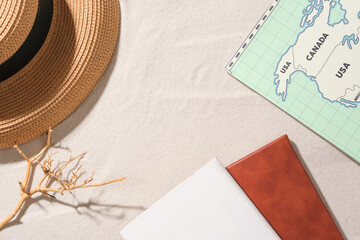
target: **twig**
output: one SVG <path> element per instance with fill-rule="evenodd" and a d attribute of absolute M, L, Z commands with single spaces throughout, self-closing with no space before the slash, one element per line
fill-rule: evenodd
<path fill-rule="evenodd" d="M 27 166 L 25 178 L 23 182 L 19 181 L 21 197 L 13 212 L 0 223 L 0 230 L 16 216 L 26 200 L 36 193 L 40 193 L 53 198 L 56 197 L 48 193 L 50 192 L 64 194 L 65 190 L 71 193 L 72 190 L 80 188 L 96 187 L 106 185 L 111 183 L 123 181 L 126 178 L 121 178 L 97 184 L 88 184 L 93 181 L 94 171 L 89 179 L 84 180 L 82 184 L 77 183 L 82 175 L 81 169 L 82 165 L 79 166 L 76 170 L 71 173 L 70 180 L 63 179 L 63 171 L 69 164 L 85 155 L 85 153 L 73 157 L 72 155 L 67 162 L 53 169 L 52 168 L 53 159 L 52 158 L 55 153 L 51 154 L 41 163 L 39 159 L 51 145 L 51 137 L 52 129 L 49 127 L 46 144 L 40 152 L 33 157 L 28 157 L 16 144 L 14 147 L 27 162 Z M 35 163 L 40 166 L 44 174 L 34 189 L 28 190 L 30 186 L 29 181 L 31 169 L 34 165 L 32 164 Z M 56 182 L 60 186 L 57 188 L 49 187 L 52 181 Z"/>

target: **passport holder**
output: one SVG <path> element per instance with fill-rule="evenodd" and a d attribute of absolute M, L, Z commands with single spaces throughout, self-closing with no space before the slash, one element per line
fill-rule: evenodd
<path fill-rule="evenodd" d="M 227 169 L 236 181 L 249 197 L 278 234 L 283 239 L 313 239 L 330 240 L 343 239 L 342 236 L 327 209 L 320 197 L 291 145 L 288 136 L 285 135 L 260 149 L 227 167 Z"/>

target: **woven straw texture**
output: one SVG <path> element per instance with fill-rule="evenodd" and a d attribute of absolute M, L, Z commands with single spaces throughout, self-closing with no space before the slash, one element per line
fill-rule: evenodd
<path fill-rule="evenodd" d="M 0 64 L 1 64 L 16 52 L 23 43 L 28 35 L 33 25 L 37 13 L 38 5 L 38 0 L 0 0 Z"/>
<path fill-rule="evenodd" d="M 99 80 L 109 63 L 117 42 L 120 24 L 120 6 L 118 0 L 55 0 L 52 23 L 47 37 L 43 46 L 33 59 L 20 71 L 0 84 L 0 149 L 6 148 L 26 142 L 46 132 L 49 127 L 55 127 L 75 110 L 91 91 Z"/>

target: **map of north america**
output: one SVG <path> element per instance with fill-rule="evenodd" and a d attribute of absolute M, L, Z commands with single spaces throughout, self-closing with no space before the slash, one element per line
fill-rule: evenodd
<path fill-rule="evenodd" d="M 305 74 L 311 80 L 315 81 L 319 92 L 323 98 L 333 102 L 338 102 L 347 107 L 357 107 L 360 103 L 360 62 L 358 59 L 360 55 L 359 37 L 360 31 L 360 0 L 309 0 L 309 4 L 303 11 L 304 14 L 300 23 L 299 23 L 302 30 L 297 37 L 296 42 L 286 50 L 286 52 L 280 58 L 274 74 L 275 76 L 276 92 L 285 102 L 288 93 L 291 89 L 291 80 L 292 75 L 299 71 Z"/>

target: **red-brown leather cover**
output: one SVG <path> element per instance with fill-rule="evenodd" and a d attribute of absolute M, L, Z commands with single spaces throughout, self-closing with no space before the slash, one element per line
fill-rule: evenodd
<path fill-rule="evenodd" d="M 292 147 L 286 134 L 266 146 L 227 167 L 227 169 L 233 177 L 257 207 L 281 238 L 294 240 L 296 239 L 303 240 L 307 239 L 332 240 L 343 239 L 332 218 L 313 185 Z"/>

